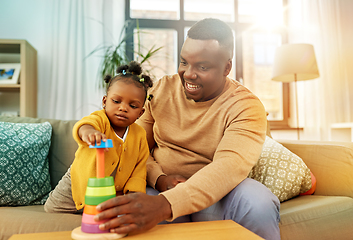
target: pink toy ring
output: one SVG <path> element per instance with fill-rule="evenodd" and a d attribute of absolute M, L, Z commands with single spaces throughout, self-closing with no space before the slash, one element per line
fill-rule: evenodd
<path fill-rule="evenodd" d="M 99 224 L 87 224 L 82 222 L 81 225 L 81 231 L 87 233 L 109 233 L 109 230 L 100 230 L 99 228 Z"/>
<path fill-rule="evenodd" d="M 102 221 L 98 221 L 98 222 L 94 220 L 94 216 L 96 215 L 91 215 L 83 213 L 82 218 L 82 223 L 91 224 L 101 224 L 107 221 L 109 220 Z"/>

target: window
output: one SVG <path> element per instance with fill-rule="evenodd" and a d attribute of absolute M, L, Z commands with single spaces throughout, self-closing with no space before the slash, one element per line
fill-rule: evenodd
<path fill-rule="evenodd" d="M 130 14 L 131 18 L 156 19 L 180 20 L 179 7 L 179 0 L 154 0 L 150 1 L 142 0 L 130 0 Z M 125 4 L 128 5 L 129 3 Z"/>
<path fill-rule="evenodd" d="M 151 60 L 152 69 L 149 69 L 157 79 L 164 75 L 177 73 L 180 51 L 188 30 L 195 22 L 207 17 L 217 18 L 227 22 L 234 32 L 235 40 L 235 52 L 233 62 L 233 67 L 230 77 L 239 81 L 257 95 L 265 106 L 272 127 L 288 127 L 289 101 L 289 84 L 271 81 L 272 65 L 276 48 L 287 41 L 287 33 L 284 25 L 285 21 L 284 10 L 288 0 L 167 0 L 126 0 L 126 20 L 138 20 L 140 30 L 147 33 L 140 36 L 141 45 L 147 48 L 163 46 L 162 50 Z M 137 40 L 135 34 L 134 49 L 138 47 Z"/>
<path fill-rule="evenodd" d="M 184 0 L 184 19 L 191 21 L 197 21 L 202 19 L 211 17 L 219 19 L 226 22 L 234 22 L 234 0 L 219 0 L 215 1 L 195 0 Z"/>
<path fill-rule="evenodd" d="M 251 89 L 253 93 L 259 97 L 264 105 L 266 110 L 269 114 L 268 119 L 281 121 L 283 117 L 283 107 L 282 100 L 283 98 L 282 83 L 273 81 L 271 79 L 273 62 L 276 48 L 281 45 L 282 38 L 280 34 L 252 31 L 244 31 L 242 36 L 243 44 L 243 72 L 244 84 L 247 88 Z"/>
<path fill-rule="evenodd" d="M 166 28 L 162 29 L 156 28 L 140 28 L 140 32 L 143 32 L 139 35 L 140 39 L 140 48 L 138 52 L 140 52 L 144 55 L 146 55 L 149 49 L 153 46 L 156 48 L 162 46 L 162 47 L 153 58 L 151 58 L 146 66 L 143 68 L 148 71 L 150 75 L 156 79 L 158 79 L 167 74 L 176 73 L 177 71 L 177 63 L 178 65 L 176 46 L 176 38 L 177 34 L 176 30 Z M 135 50 L 139 47 L 138 42 L 138 35 L 134 33 L 134 46 Z M 139 58 L 135 52 L 134 59 L 138 61 Z"/>

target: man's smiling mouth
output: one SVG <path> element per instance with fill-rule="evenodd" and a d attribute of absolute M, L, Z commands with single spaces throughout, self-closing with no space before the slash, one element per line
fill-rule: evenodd
<path fill-rule="evenodd" d="M 200 87 L 201 89 L 201 85 L 198 85 L 185 82 L 185 88 L 189 91 L 195 91 L 199 89 Z"/>

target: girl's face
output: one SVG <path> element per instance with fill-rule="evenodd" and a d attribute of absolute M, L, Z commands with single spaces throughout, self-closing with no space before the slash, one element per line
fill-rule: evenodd
<path fill-rule="evenodd" d="M 144 89 L 138 87 L 133 83 L 123 81 L 119 80 L 121 81 L 117 81 L 110 86 L 107 96 L 104 96 L 102 101 L 107 115 L 109 119 L 111 124 L 115 131 L 119 131 L 135 122 L 145 111 L 143 107 L 144 106 L 145 94 Z"/>

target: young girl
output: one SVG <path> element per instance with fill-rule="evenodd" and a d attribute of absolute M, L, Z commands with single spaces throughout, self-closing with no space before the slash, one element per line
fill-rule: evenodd
<path fill-rule="evenodd" d="M 50 195 L 45 207 L 46 212 L 71 212 L 66 210 L 74 208 L 67 205 L 68 193 L 63 193 L 66 189 L 70 189 L 67 183 L 71 173 L 71 189 L 74 206 L 78 210 L 83 208 L 88 178 L 96 176 L 96 150 L 89 148 L 89 145 L 99 144 L 107 139 L 112 139 L 114 147 L 106 151 L 105 158 L 105 176 L 113 176 L 117 194 L 125 194 L 129 192 L 145 192 L 146 186 L 146 163 L 149 153 L 145 130 L 134 122 L 138 118 L 144 113 L 144 105 L 147 95 L 147 89 L 152 86 L 152 82 L 149 76 L 145 75 L 140 75 L 142 71 L 140 65 L 136 62 L 132 62 L 128 65 L 121 66 L 117 70 L 118 74 L 114 77 L 108 76 L 105 79 L 107 86 L 106 94 L 102 99 L 103 109 L 92 113 L 91 115 L 85 117 L 76 123 L 73 129 L 73 136 L 79 147 L 75 155 L 75 159 L 70 169 L 60 182 L 56 188 Z"/>

